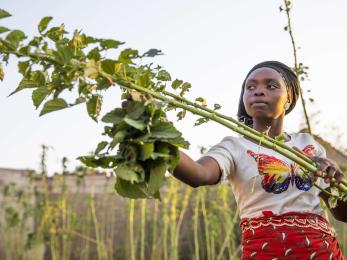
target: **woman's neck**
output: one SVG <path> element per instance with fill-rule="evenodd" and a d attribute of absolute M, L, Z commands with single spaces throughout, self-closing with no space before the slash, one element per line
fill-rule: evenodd
<path fill-rule="evenodd" d="M 265 132 L 272 138 L 273 138 L 282 134 L 283 134 L 283 118 L 279 118 L 277 119 L 273 120 L 265 119 L 259 120 L 254 120 L 253 123 L 253 128 L 258 131 L 261 132 Z"/>

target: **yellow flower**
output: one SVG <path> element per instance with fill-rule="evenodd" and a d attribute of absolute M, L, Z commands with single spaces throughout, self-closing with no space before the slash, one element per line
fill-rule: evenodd
<path fill-rule="evenodd" d="M 4 77 L 4 72 L 3 67 L 1 62 L 0 65 L 0 80 L 3 81 Z"/>

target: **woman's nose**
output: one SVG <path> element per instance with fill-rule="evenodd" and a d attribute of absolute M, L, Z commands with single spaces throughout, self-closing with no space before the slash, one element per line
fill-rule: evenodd
<path fill-rule="evenodd" d="M 263 88 L 259 87 L 260 88 L 256 88 L 255 92 L 254 90 L 254 95 L 256 96 L 260 96 L 264 95 L 264 93 Z"/>

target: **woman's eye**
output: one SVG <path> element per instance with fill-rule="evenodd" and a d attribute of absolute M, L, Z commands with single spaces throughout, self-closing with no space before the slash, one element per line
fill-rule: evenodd
<path fill-rule="evenodd" d="M 269 84 L 268 87 L 272 89 L 274 89 L 278 87 L 274 84 Z"/>
<path fill-rule="evenodd" d="M 254 88 L 254 85 L 251 85 L 247 86 L 247 89 L 250 89 Z"/>

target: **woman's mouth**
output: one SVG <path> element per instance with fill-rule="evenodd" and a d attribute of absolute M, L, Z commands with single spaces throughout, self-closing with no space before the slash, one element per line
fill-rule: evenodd
<path fill-rule="evenodd" d="M 264 102 L 254 102 L 253 101 L 252 106 L 265 106 L 268 104 Z"/>

